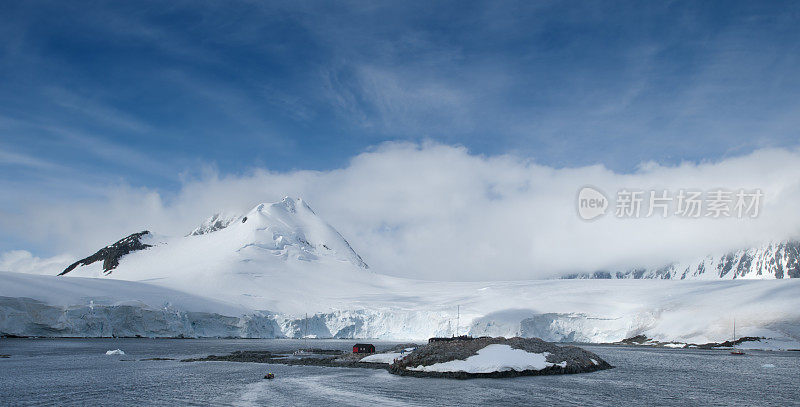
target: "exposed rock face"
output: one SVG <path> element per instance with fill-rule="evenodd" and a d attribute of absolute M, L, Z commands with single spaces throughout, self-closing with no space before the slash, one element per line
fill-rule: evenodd
<path fill-rule="evenodd" d="M 471 340 L 458 340 L 442 342 L 435 342 L 419 347 L 409 355 L 390 366 L 390 372 L 395 374 L 422 377 L 441 377 L 461 379 L 485 377 L 509 377 L 529 375 L 540 375 L 582 373 L 612 368 L 613 367 L 596 354 L 574 346 L 561 346 L 546 342 L 538 338 L 496 338 L 484 337 Z M 459 360 L 466 360 L 488 346 L 493 344 L 507 345 L 514 349 L 518 349 L 537 354 L 547 353 L 546 360 L 551 366 L 536 370 L 505 370 L 486 373 L 471 373 L 462 371 L 446 372 L 411 370 L 420 366 L 427 366 Z"/>
<path fill-rule="evenodd" d="M 675 263 L 656 268 L 636 268 L 623 271 L 597 271 L 593 273 L 575 274 L 569 275 L 564 278 L 597 279 L 749 279 L 771 279 L 800 278 L 800 241 L 793 240 L 783 242 L 772 243 L 759 247 L 739 250 L 720 256 L 710 256 L 687 263 Z"/>
<path fill-rule="evenodd" d="M 92 255 L 77 261 L 66 268 L 66 269 L 57 275 L 64 275 L 75 269 L 76 267 L 88 265 L 99 261 L 103 261 L 103 272 L 108 273 L 119 265 L 119 261 L 122 256 L 130 253 L 148 248 L 153 246 L 142 242 L 143 238 L 150 235 L 150 231 L 142 231 L 128 236 L 111 245 L 104 247 Z"/>

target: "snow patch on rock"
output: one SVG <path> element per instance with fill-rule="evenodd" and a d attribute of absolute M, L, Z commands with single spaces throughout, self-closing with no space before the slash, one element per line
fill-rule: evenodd
<path fill-rule="evenodd" d="M 500 372 L 513 370 L 519 372 L 529 370 L 541 370 L 556 364 L 546 361 L 549 352 L 533 353 L 519 349 L 515 349 L 508 345 L 500 344 L 492 344 L 478 350 L 476 355 L 471 356 L 464 360 L 456 360 L 425 366 L 409 367 L 407 370 L 429 372 L 451 372 L 484 373 Z M 565 367 L 567 362 L 562 362 L 559 366 Z"/>
<path fill-rule="evenodd" d="M 401 359 L 407 355 L 407 353 L 393 352 L 386 353 L 380 353 L 371 355 L 360 359 L 360 362 L 390 364 L 394 363 L 395 360 Z"/>

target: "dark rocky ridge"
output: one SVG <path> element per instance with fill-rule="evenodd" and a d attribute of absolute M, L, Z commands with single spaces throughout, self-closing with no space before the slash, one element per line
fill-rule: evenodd
<path fill-rule="evenodd" d="M 399 375 L 421 377 L 439 377 L 460 379 L 477 378 L 496 378 L 521 376 L 584 373 L 612 368 L 612 366 L 596 354 L 574 346 L 561 346 L 535 338 L 521 338 L 485 337 L 468 340 L 460 340 L 441 342 L 434 342 L 418 348 L 408 356 L 389 367 L 390 372 Z M 566 367 L 555 365 L 539 370 L 529 370 L 519 371 L 511 370 L 486 373 L 450 372 L 430 372 L 407 370 L 419 366 L 428 366 L 438 363 L 443 363 L 455 360 L 463 360 L 475 355 L 480 350 L 491 344 L 501 344 L 508 345 L 512 348 L 534 353 L 548 352 L 547 363 L 560 363 L 566 361 Z M 593 358 L 597 363 L 592 362 Z"/>
<path fill-rule="evenodd" d="M 77 261 L 66 268 L 65 270 L 58 274 L 60 276 L 65 275 L 79 266 L 85 266 L 99 261 L 103 261 L 103 272 L 108 273 L 119 265 L 120 258 L 130 253 L 152 247 L 152 245 L 142 243 L 142 238 L 150 234 L 147 230 L 132 234 L 112 244 L 101 249 L 92 255 Z"/>

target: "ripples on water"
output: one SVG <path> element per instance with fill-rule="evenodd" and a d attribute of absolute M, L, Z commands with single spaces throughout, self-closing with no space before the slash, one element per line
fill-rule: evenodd
<path fill-rule="evenodd" d="M 226 362 L 140 361 L 145 358 L 159 357 L 182 358 L 250 349 L 289 351 L 305 346 L 303 342 L 291 340 L 161 340 L 139 339 L 0 339 L 0 354 L 12 354 L 10 359 L 0 359 L 0 405 L 128 405 L 136 403 L 151 405 L 357 405 L 399 406 L 404 405 L 509 405 L 532 404 L 597 406 L 604 405 L 769 405 L 782 406 L 799 404 L 800 352 L 751 352 L 743 357 L 731 356 L 725 351 L 679 350 L 598 346 L 584 346 L 618 367 L 611 370 L 586 374 L 505 379 L 477 379 L 465 381 L 398 377 L 381 370 L 290 366 Z M 353 341 L 313 340 L 307 346 L 349 350 Z M 120 348 L 127 355 L 107 356 L 105 351 Z M 269 381 L 261 379 L 267 371 L 275 373 L 277 379 Z M 376 343 L 378 349 L 390 347 L 392 343 Z"/>

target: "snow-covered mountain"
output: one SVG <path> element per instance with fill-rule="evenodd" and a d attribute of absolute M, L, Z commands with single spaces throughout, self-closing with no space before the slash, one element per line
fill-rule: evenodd
<path fill-rule="evenodd" d="M 145 252 L 132 257 L 159 257 L 162 262 L 169 265 L 179 264 L 187 257 L 202 257 L 204 261 L 213 262 L 219 261 L 221 257 L 237 256 L 240 261 L 250 261 L 266 253 L 284 260 L 295 259 L 312 262 L 327 259 L 346 261 L 363 270 L 370 268 L 336 230 L 319 218 L 303 200 L 286 197 L 280 202 L 269 204 L 260 204 L 245 215 L 240 216 L 215 214 L 186 236 L 176 238 L 154 237 L 148 230 L 132 234 L 67 267 L 60 275 L 69 274 L 96 277 L 97 270 L 101 269 L 103 274 L 110 274 L 128 254 L 163 245 L 163 249 Z"/>
<path fill-rule="evenodd" d="M 373 274 L 368 271 L 368 266 L 337 231 L 323 220 L 301 199 L 287 198 L 275 203 L 258 205 L 247 213 L 236 217 L 226 224 L 204 229 L 203 233 L 174 237 L 157 236 L 144 232 L 127 237 L 68 268 L 61 274 L 74 277 L 96 277 L 153 283 L 166 287 L 222 300 L 252 309 L 287 310 L 308 309 L 315 299 L 326 297 L 344 282 L 351 286 Z M 117 259 L 118 265 L 110 270 L 105 257 L 109 254 L 126 253 Z M 204 225 L 216 225 L 218 218 Z M 131 242 L 137 242 L 134 248 L 130 248 Z"/>
<path fill-rule="evenodd" d="M 793 240 L 782 242 L 770 243 L 757 247 L 739 250 L 716 256 L 709 256 L 692 261 L 675 263 L 656 268 L 635 268 L 623 271 L 598 271 L 593 273 L 573 274 L 565 278 L 616 279 L 728 279 L 775 279 L 800 278 L 800 241 Z"/>
<path fill-rule="evenodd" d="M 401 279 L 372 272 L 348 242 L 301 200 L 287 198 L 279 202 L 259 205 L 244 215 L 217 215 L 186 236 L 166 237 L 144 231 L 129 236 L 75 263 L 60 277 L 0 272 L 0 335 L 82 336 L 299 337 L 307 325 L 309 334 L 321 338 L 368 338 L 425 340 L 429 337 L 465 333 L 475 335 L 539 337 L 551 341 L 611 342 L 641 335 L 657 340 L 701 343 L 728 339 L 734 314 L 739 335 L 781 338 L 800 346 L 800 279 L 759 281 L 667 281 L 655 279 L 591 280 L 558 280 L 503 282 L 442 282 Z"/>

